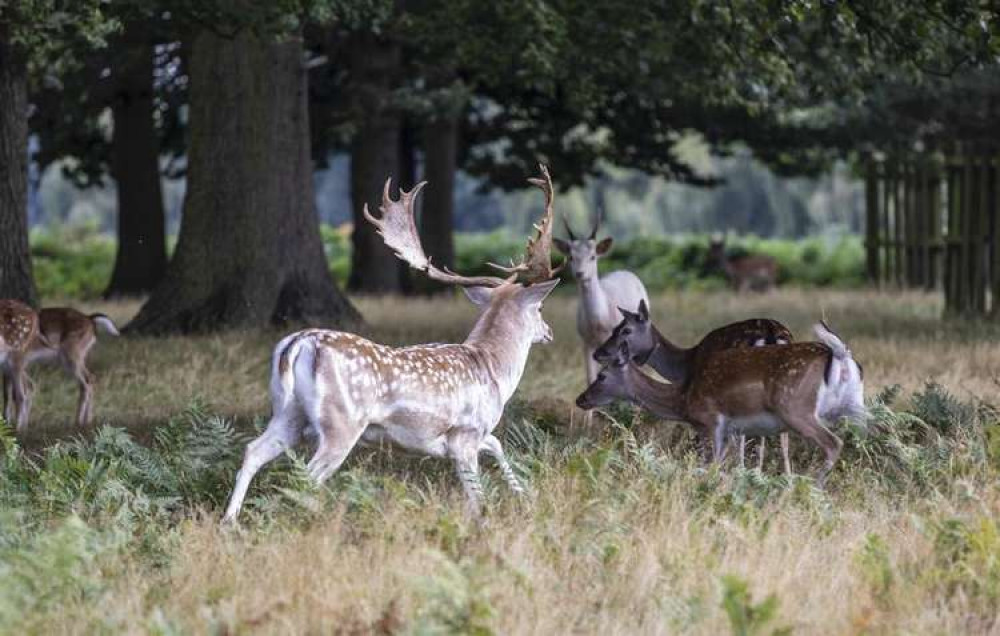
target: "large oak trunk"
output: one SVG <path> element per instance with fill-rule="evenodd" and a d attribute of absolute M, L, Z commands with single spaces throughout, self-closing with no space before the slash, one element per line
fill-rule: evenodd
<path fill-rule="evenodd" d="M 8 26 L 0 21 L 0 298 L 17 299 L 33 305 L 38 304 L 34 285 L 28 240 L 27 193 L 28 132 L 27 71 L 24 56 L 11 44 Z"/>
<path fill-rule="evenodd" d="M 399 46 L 379 41 L 373 35 L 366 35 L 357 38 L 352 50 L 351 66 L 354 77 L 354 98 L 362 118 L 352 144 L 351 161 L 351 195 L 354 226 L 352 236 L 352 267 L 349 282 L 350 290 L 368 293 L 395 293 L 401 291 L 400 263 L 363 216 L 362 209 L 366 202 L 375 214 L 382 199 L 383 187 L 387 177 L 393 176 L 393 191 L 400 186 L 412 187 L 400 182 L 400 138 L 402 123 L 401 114 L 389 104 L 392 82 L 400 62 Z"/>
<path fill-rule="evenodd" d="M 113 273 L 104 297 L 136 295 L 150 292 L 163 277 L 167 262 L 165 235 L 165 223 L 159 167 L 159 144 L 154 120 L 153 69 L 153 48 L 146 44 L 123 47 L 119 54 L 115 91 L 112 103 L 114 123 L 112 142 L 112 172 L 117 184 L 118 222 L 118 246 Z"/>
<path fill-rule="evenodd" d="M 190 134 L 187 194 L 178 244 L 164 279 L 130 326 L 130 330 L 146 333 L 206 331 L 235 327 L 254 327 L 299 320 L 331 327 L 351 325 L 361 318 L 333 283 L 323 252 L 315 209 L 308 133 L 307 76 L 302 64 L 302 42 L 297 38 L 278 43 L 243 32 L 229 39 L 205 30 L 193 40 L 190 68 Z"/>

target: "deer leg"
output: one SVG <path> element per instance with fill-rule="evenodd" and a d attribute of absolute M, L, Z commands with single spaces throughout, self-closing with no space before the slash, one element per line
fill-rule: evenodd
<path fill-rule="evenodd" d="M 747 436 L 744 434 L 740 434 L 740 441 L 739 450 L 740 454 L 739 463 L 741 469 L 745 469 L 745 464 L 746 446 Z"/>
<path fill-rule="evenodd" d="M 763 472 L 763 468 L 764 464 L 766 448 L 766 438 L 762 436 L 758 438 L 758 464 L 757 466 L 758 472 Z"/>
<path fill-rule="evenodd" d="M 585 369 L 587 386 L 589 387 L 595 380 L 599 371 L 597 363 L 593 358 L 594 349 L 592 349 L 588 346 L 584 344 L 583 352 L 585 360 Z M 584 424 L 588 426 L 592 423 L 593 413 L 593 409 L 586 411 L 584 418 Z"/>
<path fill-rule="evenodd" d="M 73 363 L 66 361 L 66 366 L 77 382 L 79 389 L 79 395 L 76 422 L 77 426 L 82 427 L 86 427 L 90 421 L 92 406 L 93 384 L 93 376 L 86 368 L 83 362 Z"/>
<path fill-rule="evenodd" d="M 789 457 L 790 440 L 788 431 L 780 434 L 780 440 L 783 459 L 784 470 L 786 475 L 793 475 Z"/>
<path fill-rule="evenodd" d="M 466 497 L 465 514 L 472 519 L 477 519 L 481 518 L 484 497 L 479 472 L 478 455 L 480 446 L 472 436 L 466 432 L 450 437 L 448 444 L 448 451 L 454 462 L 457 474 L 462 484 Z"/>
<path fill-rule="evenodd" d="M 236 482 L 222 522 L 234 521 L 239 513 L 251 480 L 262 467 L 296 444 L 301 436 L 301 424 L 293 406 L 284 412 L 276 414 L 269 423 L 264 433 L 247 445 L 244 461 L 236 477 Z"/>
<path fill-rule="evenodd" d="M 843 444 L 841 440 L 821 423 L 817 416 L 812 411 L 792 419 L 784 420 L 802 435 L 821 448 L 825 455 L 825 462 L 817 472 L 815 478 L 817 485 L 822 488 L 830 471 L 833 467 L 840 454 Z"/>
<path fill-rule="evenodd" d="M 313 412 L 307 409 L 307 415 L 319 435 L 319 444 L 313 457 L 307 465 L 307 469 L 312 479 L 319 485 L 325 482 L 342 464 L 358 442 L 368 425 L 367 421 L 351 420 L 343 409 L 334 403 L 322 402 L 313 406 Z"/>
<path fill-rule="evenodd" d="M 13 407 L 13 389 L 12 384 L 8 376 L 8 370 L 6 364 L 0 365 L 0 377 L 2 377 L 3 401 L 2 415 L 6 422 L 12 422 L 13 413 L 10 411 Z"/>
<path fill-rule="evenodd" d="M 713 448 L 713 461 L 716 463 L 721 463 L 725 456 L 728 445 L 729 438 L 727 425 L 723 416 L 719 415 L 715 419 L 712 432 Z"/>
<path fill-rule="evenodd" d="M 504 451 L 499 441 L 493 434 L 486 436 L 480 446 L 479 450 L 488 454 L 496 461 L 501 470 L 504 479 L 510 488 L 515 494 L 520 495 L 525 494 L 525 490 L 506 458 Z"/>
<path fill-rule="evenodd" d="M 11 381 L 13 398 L 12 403 L 12 408 L 8 409 L 16 420 L 16 430 L 21 433 L 27 426 L 31 408 L 31 399 L 32 387 L 25 371 L 26 362 L 20 355 L 8 359 L 8 374 Z"/>

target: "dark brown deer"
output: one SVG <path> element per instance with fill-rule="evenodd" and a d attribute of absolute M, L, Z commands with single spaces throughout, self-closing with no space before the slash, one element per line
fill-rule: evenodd
<path fill-rule="evenodd" d="M 372 342 L 355 334 L 319 329 L 301 331 L 284 338 L 274 350 L 271 375 L 272 417 L 264 433 L 249 444 L 224 519 L 236 519 L 251 480 L 259 469 L 310 433 L 318 437 L 318 447 L 307 467 L 311 477 L 319 484 L 336 471 L 355 445 L 388 442 L 420 454 L 451 459 L 466 492 L 468 513 L 478 516 L 483 496 L 479 482 L 479 454 L 486 453 L 496 460 L 508 485 L 518 494 L 524 490 L 507 461 L 499 440 L 493 434 L 506 404 L 518 386 L 532 345 L 552 341 L 552 331 L 541 315 L 541 304 L 559 280 L 546 280 L 553 270 L 545 265 L 550 251 L 551 203 L 552 184 L 545 168 L 541 180 L 532 181 L 546 192 L 547 212 L 524 260 L 525 267 L 514 266 L 512 276 L 506 279 L 491 276 L 469 277 L 436 268 L 425 255 L 415 226 L 413 204 L 423 183 L 392 201 L 387 180 L 379 218 L 370 215 L 366 205 L 364 213 L 398 257 L 435 280 L 460 286 L 480 309 L 480 317 L 463 343 L 391 347 Z"/>
<path fill-rule="evenodd" d="M 640 301 L 637 313 L 619 308 L 624 318 L 614 329 L 609 339 L 595 352 L 594 359 L 604 366 L 617 354 L 623 343 L 627 345 L 633 360 L 640 365 L 649 365 L 662 377 L 677 385 L 686 385 L 708 355 L 721 350 L 744 347 L 788 344 L 794 340 L 790 332 L 781 322 L 770 319 L 756 318 L 729 324 L 711 331 L 694 347 L 686 348 L 675 345 L 664 336 L 651 321 L 646 302 Z M 791 474 L 788 433 L 781 433 L 780 438 L 784 468 L 787 474 Z M 758 465 L 762 468 L 766 441 L 761 437 L 758 448 Z M 746 441 L 745 435 L 740 436 L 740 462 L 744 461 Z"/>
<path fill-rule="evenodd" d="M 16 423 L 17 430 L 21 431 L 27 426 L 31 407 L 32 388 L 26 372 L 28 352 L 39 331 L 39 322 L 37 313 L 27 305 L 15 300 L 0 300 L 0 373 L 3 377 L 4 419 L 9 423 Z"/>
<path fill-rule="evenodd" d="M 645 376 L 634 363 L 627 344 L 623 342 L 595 381 L 577 400 L 578 407 L 589 409 L 620 399 L 632 401 L 663 417 L 672 417 L 691 423 L 701 435 L 711 441 L 712 459 L 718 463 L 724 458 L 729 435 L 733 433 L 770 436 L 788 430 L 794 431 L 820 448 L 826 457 L 815 477 L 821 487 L 840 454 L 843 442 L 822 423 L 837 421 L 840 417 L 865 418 L 862 370 L 842 340 L 823 323 L 815 326 L 816 334 L 822 342 L 794 343 L 782 346 L 741 348 L 718 351 L 708 356 L 686 386 L 662 383 Z"/>
<path fill-rule="evenodd" d="M 738 292 L 750 290 L 764 292 L 768 291 L 776 286 L 778 274 L 777 262 L 771 256 L 750 254 L 733 258 L 729 258 L 726 252 L 725 238 L 713 238 L 710 244 L 707 257 L 708 265 L 719 268 L 723 273 L 729 282 L 731 287 Z"/>

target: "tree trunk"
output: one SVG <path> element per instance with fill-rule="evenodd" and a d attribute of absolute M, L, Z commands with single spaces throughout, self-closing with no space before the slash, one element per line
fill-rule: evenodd
<path fill-rule="evenodd" d="M 154 333 L 205 331 L 303 321 L 331 327 L 356 324 L 361 318 L 333 283 L 323 252 L 315 209 L 309 142 L 307 103 L 307 75 L 302 65 L 302 42 L 294 37 L 278 43 L 243 32 L 229 39 L 204 30 L 194 38 L 190 67 L 190 129 L 188 186 L 178 244 L 165 277 L 129 327 L 133 332 Z"/>
<path fill-rule="evenodd" d="M 33 279 L 28 236 L 27 199 L 28 128 L 27 71 L 25 58 L 11 42 L 8 25 L 0 22 L 0 299 L 17 299 L 37 306 L 37 297 Z"/>
<path fill-rule="evenodd" d="M 112 158 L 112 172 L 117 184 L 118 224 L 118 245 L 114 269 L 105 297 L 136 295 L 150 292 L 162 278 L 167 265 L 165 225 L 159 166 L 159 145 L 154 120 L 153 77 L 153 50 L 149 44 L 123 47 L 118 56 L 120 65 L 112 105 L 114 124 L 111 148 Z"/>
<path fill-rule="evenodd" d="M 425 160 L 425 177 L 428 182 L 421 214 L 420 235 L 426 252 L 438 266 L 455 267 L 454 230 L 454 191 L 457 166 L 458 134 L 458 117 L 448 117 L 434 120 L 426 126 L 424 132 Z M 440 290 L 442 286 L 437 285 L 433 289 Z"/>
<path fill-rule="evenodd" d="M 352 145 L 351 166 L 351 193 L 354 228 L 352 235 L 352 268 L 348 285 L 351 290 L 367 293 L 396 293 L 401 291 L 400 263 L 364 217 L 362 211 L 365 203 L 377 216 L 386 177 L 393 177 L 393 193 L 400 185 L 400 148 L 401 114 L 388 103 L 395 74 L 400 63 L 400 51 L 397 45 L 382 42 L 370 35 L 360 36 L 352 49 L 352 69 L 355 79 L 354 92 L 358 110 L 363 115 Z"/>

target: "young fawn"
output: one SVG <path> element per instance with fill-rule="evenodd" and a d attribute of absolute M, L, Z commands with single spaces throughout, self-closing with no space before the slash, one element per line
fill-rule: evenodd
<path fill-rule="evenodd" d="M 821 487 L 840 454 L 843 442 L 822 423 L 835 421 L 842 417 L 861 418 L 865 416 L 862 370 L 842 340 L 822 323 L 814 327 L 820 342 L 796 343 L 781 346 L 726 349 L 710 354 L 685 386 L 657 382 L 644 375 L 634 363 L 627 344 L 623 342 L 593 383 L 577 400 L 579 407 L 589 409 L 620 399 L 632 401 L 662 417 L 687 421 L 705 438 L 711 441 L 712 459 L 718 463 L 723 459 L 730 433 L 770 436 L 791 429 L 823 450 L 825 460 L 815 477 Z"/>
<path fill-rule="evenodd" d="M 620 309 L 624 317 L 610 337 L 595 353 L 595 360 L 604 366 L 616 355 L 622 343 L 626 343 L 633 359 L 638 365 L 649 365 L 660 375 L 674 384 L 685 385 L 707 356 L 719 350 L 744 347 L 788 344 L 794 340 L 790 332 L 782 323 L 774 320 L 758 318 L 741 321 L 720 327 L 710 332 L 694 347 L 685 348 L 675 345 L 664 336 L 651 321 L 648 308 L 644 302 L 640 302 L 637 312 Z M 780 435 L 783 463 L 786 474 L 791 474 L 788 433 L 783 431 Z M 758 467 L 762 468 L 766 445 L 765 438 L 761 437 L 758 443 Z M 745 455 L 746 435 L 740 435 L 740 460 L 742 465 Z"/>
<path fill-rule="evenodd" d="M 39 319 L 35 311 L 25 304 L 14 300 L 0 300 L 0 372 L 3 378 L 4 419 L 10 423 L 15 423 L 19 432 L 27 426 L 30 414 L 32 387 L 26 372 L 28 361 L 28 353 L 32 343 L 37 338 L 39 330 Z"/>
<path fill-rule="evenodd" d="M 28 363 L 58 363 L 65 372 L 76 380 L 79 388 L 79 396 L 75 423 L 81 427 L 89 425 L 91 419 L 94 385 L 94 377 L 86 365 L 89 352 L 96 343 L 98 331 L 114 336 L 121 336 L 113 320 L 104 314 L 98 313 L 88 315 L 71 308 L 44 308 L 39 311 L 39 325 L 41 338 L 37 338 L 32 342 L 28 355 Z"/>
<path fill-rule="evenodd" d="M 316 434 L 319 446 L 307 467 L 312 478 L 319 484 L 336 471 L 356 444 L 392 443 L 415 453 L 451 459 L 465 490 L 469 515 L 480 515 L 483 494 L 479 482 L 479 454 L 484 452 L 495 458 L 508 484 L 517 494 L 524 491 L 493 432 L 522 375 L 532 344 L 550 342 L 553 334 L 541 315 L 542 302 L 556 285 L 549 260 L 552 215 L 550 204 L 522 263 L 512 267 L 509 279 L 488 276 L 468 277 L 434 267 L 424 253 L 415 227 L 413 204 L 423 182 L 393 202 L 387 180 L 379 220 L 365 211 L 366 218 L 377 227 L 386 244 L 414 269 L 423 271 L 432 279 L 460 286 L 481 311 L 475 325 L 462 344 L 431 344 L 397 348 L 378 344 L 353 334 L 317 329 L 298 332 L 283 339 L 274 350 L 271 379 L 273 414 L 264 434 L 249 444 L 223 520 L 237 518 L 251 478 L 264 465 L 298 442 L 305 432 Z M 547 200 L 551 202 L 552 181 L 543 166 L 543 178 L 531 182 L 545 190 Z"/>

